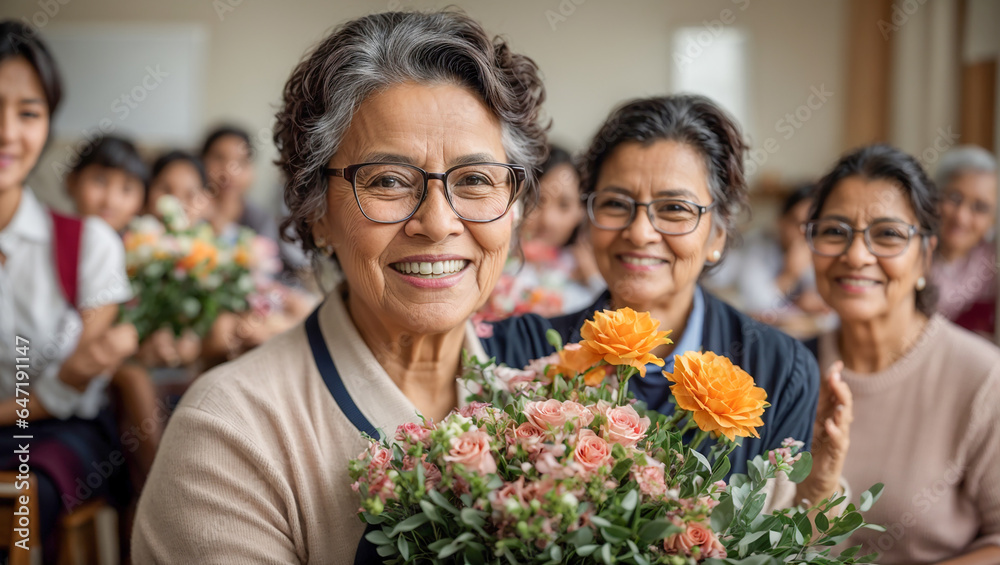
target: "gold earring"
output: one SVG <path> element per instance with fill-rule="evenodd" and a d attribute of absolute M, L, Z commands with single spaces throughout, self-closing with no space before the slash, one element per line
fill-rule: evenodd
<path fill-rule="evenodd" d="M 916 282 L 916 289 L 917 291 L 921 291 L 925 289 L 926 285 L 926 280 L 922 275 Z"/>

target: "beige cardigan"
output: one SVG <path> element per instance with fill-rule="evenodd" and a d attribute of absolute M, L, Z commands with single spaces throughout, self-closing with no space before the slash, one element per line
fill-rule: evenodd
<path fill-rule="evenodd" d="M 350 487 L 347 463 L 368 445 L 339 409 L 315 366 L 302 324 L 249 353 L 202 376 L 187 393 L 171 419 L 139 503 L 133 536 L 132 558 L 134 563 L 221 564 L 243 565 L 285 563 L 352 563 L 365 526 L 357 516 L 359 497 Z M 416 409 L 391 380 L 360 337 L 338 293 L 332 293 L 321 307 L 320 325 L 345 386 L 369 422 L 391 434 L 402 423 L 417 420 Z M 484 351 L 470 324 L 466 336 L 466 350 L 485 359 Z"/>

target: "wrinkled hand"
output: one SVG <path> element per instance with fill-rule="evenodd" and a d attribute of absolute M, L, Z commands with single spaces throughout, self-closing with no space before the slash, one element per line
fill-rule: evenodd
<path fill-rule="evenodd" d="M 812 445 L 813 466 L 810 475 L 800 486 L 800 498 L 805 498 L 814 504 L 832 495 L 839 488 L 840 480 L 850 443 L 850 429 L 853 418 L 853 397 L 848 385 L 841 380 L 842 361 L 833 363 L 821 381 Z"/>

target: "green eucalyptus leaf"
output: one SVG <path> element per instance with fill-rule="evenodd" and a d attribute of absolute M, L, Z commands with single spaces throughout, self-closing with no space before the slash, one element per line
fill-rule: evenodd
<path fill-rule="evenodd" d="M 711 515 L 711 526 L 714 532 L 721 534 L 727 530 L 731 524 L 735 514 L 735 509 L 732 496 L 727 495 L 723 495 L 718 506 L 714 510 Z"/>
<path fill-rule="evenodd" d="M 381 530 L 374 530 L 365 534 L 365 539 L 374 544 L 378 546 L 383 545 L 387 545 L 392 544 L 392 540 Z"/>
<path fill-rule="evenodd" d="M 799 460 L 792 465 L 792 470 L 788 475 L 789 480 L 795 483 L 800 483 L 808 477 L 811 471 L 813 463 L 811 453 L 807 452 L 802 452 Z"/>
<path fill-rule="evenodd" d="M 388 535 L 391 537 L 395 537 L 401 533 L 411 531 L 423 525 L 429 521 L 429 517 L 425 513 L 420 513 L 409 517 L 396 525 Z"/>

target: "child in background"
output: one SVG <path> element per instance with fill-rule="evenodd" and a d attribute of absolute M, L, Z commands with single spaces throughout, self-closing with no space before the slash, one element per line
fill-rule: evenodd
<path fill-rule="evenodd" d="M 132 219 L 144 208 L 149 170 L 131 141 L 117 136 L 99 137 L 82 151 L 66 180 L 67 191 L 73 200 L 78 214 L 82 216 L 99 216 L 118 233 L 122 233 Z"/>
<path fill-rule="evenodd" d="M 132 296 L 125 271 L 123 246 L 116 232 L 100 218 L 77 219 L 52 212 L 41 204 L 24 182 L 37 163 L 50 133 L 51 118 L 61 100 L 61 84 L 55 63 L 36 30 L 18 21 L 0 21 L 0 251 L 0 341 L 6 345 L 0 349 L 0 452 L 0 469 L 17 469 L 18 434 L 31 434 L 31 475 L 36 479 L 45 562 L 55 562 L 54 531 L 58 516 L 98 497 L 110 497 L 113 502 L 123 502 L 129 491 L 120 466 L 122 443 L 104 392 L 111 373 L 137 349 L 137 335 L 133 325 L 114 325 L 120 304 Z M 97 485 L 87 482 L 97 465 L 112 469 Z"/>
<path fill-rule="evenodd" d="M 505 271 L 480 316 L 483 320 L 490 321 L 530 312 L 545 316 L 554 316 L 579 310 L 591 304 L 605 288 L 605 283 L 598 271 L 590 246 L 579 237 L 579 228 L 585 217 L 585 207 L 579 195 L 579 175 L 568 152 L 560 147 L 551 146 L 548 158 L 539 172 L 539 204 L 525 219 L 523 227 L 523 261 L 513 257 L 505 267 Z"/>
<path fill-rule="evenodd" d="M 230 358 L 293 326 L 304 319 L 319 300 L 301 290 L 303 265 L 309 266 L 301 251 L 280 239 L 278 226 L 274 215 L 246 200 L 246 194 L 253 182 L 254 174 L 253 162 L 254 152 L 249 133 L 238 127 L 226 125 L 213 129 L 206 138 L 202 150 L 209 190 L 214 196 L 214 209 L 210 220 L 219 237 L 230 242 L 235 241 L 241 227 L 252 229 L 257 235 L 254 245 L 257 263 L 268 267 L 255 270 L 258 293 L 251 297 L 252 311 L 239 319 L 226 315 L 220 317 L 220 325 L 231 326 L 226 332 Z M 217 356 L 213 361 L 223 360 Z"/>

